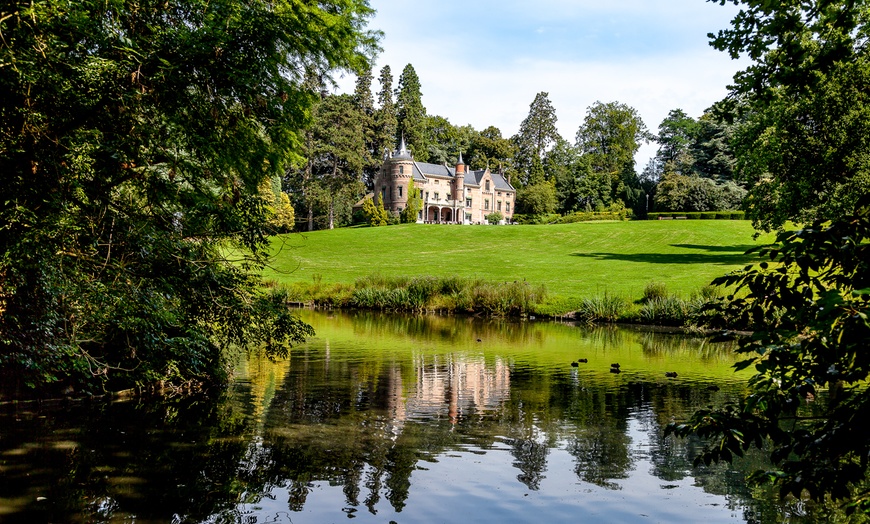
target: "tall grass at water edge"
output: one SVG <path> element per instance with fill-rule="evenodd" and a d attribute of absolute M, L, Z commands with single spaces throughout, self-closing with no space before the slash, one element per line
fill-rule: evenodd
<path fill-rule="evenodd" d="M 534 285 L 524 281 L 504 282 L 494 282 L 478 279 L 459 277 L 420 277 L 371 275 L 357 279 L 352 286 L 342 285 L 324 285 L 316 278 L 309 286 L 297 282 L 289 286 L 290 301 L 308 302 L 318 306 L 340 307 L 392 311 L 438 311 L 456 313 L 480 314 L 488 316 L 522 316 L 534 312 L 534 307 L 547 299 L 544 285 Z"/>

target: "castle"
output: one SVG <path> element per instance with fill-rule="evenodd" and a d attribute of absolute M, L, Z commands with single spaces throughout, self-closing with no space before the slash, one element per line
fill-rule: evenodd
<path fill-rule="evenodd" d="M 503 217 L 500 223 L 509 223 L 513 216 L 516 198 L 516 190 L 502 174 L 490 172 L 489 168 L 482 170 L 467 170 L 460 153 L 456 167 L 419 162 L 415 161 L 406 146 L 403 138 L 398 150 L 385 153 L 384 162 L 374 181 L 374 195 L 379 195 L 385 209 L 397 213 L 407 206 L 409 183 L 413 180 L 414 187 L 419 189 L 423 204 L 416 222 L 460 224 L 487 224 L 486 216 L 499 211 Z"/>

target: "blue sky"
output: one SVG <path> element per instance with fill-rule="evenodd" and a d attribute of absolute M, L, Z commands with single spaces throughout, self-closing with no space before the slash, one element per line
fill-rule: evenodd
<path fill-rule="evenodd" d="M 396 83 L 405 64 L 412 63 L 421 81 L 423 102 L 429 113 L 443 116 L 456 125 L 470 124 L 478 131 L 495 124 L 505 137 L 515 134 L 537 92 L 546 91 L 557 112 L 559 133 L 572 142 L 589 106 L 596 102 L 620 101 L 635 108 L 653 133 L 670 109 L 681 108 L 694 118 L 727 94 L 727 87 L 735 72 L 747 65 L 709 47 L 707 34 L 728 27 L 737 7 L 699 0 L 538 0 L 531 2 L 508 0 L 436 0 L 369 0 L 377 12 L 369 27 L 385 32 L 373 75 L 377 78 L 381 66 L 390 65 Z M 656 150 L 655 144 L 643 146 L 636 159 L 640 171 Z M 353 77 L 339 78 L 339 91 L 352 91 Z"/>

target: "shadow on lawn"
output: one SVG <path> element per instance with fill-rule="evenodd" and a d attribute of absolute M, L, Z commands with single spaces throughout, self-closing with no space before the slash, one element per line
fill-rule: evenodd
<path fill-rule="evenodd" d="M 707 253 L 636 253 L 632 254 L 626 253 L 604 253 L 598 252 L 586 253 L 574 252 L 571 256 L 590 258 L 604 261 L 614 260 L 655 264 L 699 264 L 726 265 L 749 264 L 760 260 L 756 253 L 744 254 L 755 245 L 716 246 L 685 244 L 672 244 L 671 247 L 700 250 Z"/>

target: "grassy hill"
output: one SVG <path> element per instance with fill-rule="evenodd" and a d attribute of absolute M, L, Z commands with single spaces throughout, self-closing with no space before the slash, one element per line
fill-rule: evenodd
<path fill-rule="evenodd" d="M 675 221 L 598 222 L 536 226 L 472 226 L 412 224 L 375 228 L 353 228 L 284 235 L 273 238 L 274 262 L 264 273 L 264 278 L 286 284 L 321 280 L 323 284 L 352 283 L 358 278 L 372 275 L 395 276 L 457 276 L 509 282 L 524 279 L 532 283 L 545 285 L 549 295 L 547 311 L 571 311 L 583 298 L 608 294 L 637 300 L 649 282 L 663 282 L 669 291 L 688 297 L 714 278 L 752 262 L 755 257 L 742 254 L 749 248 L 772 239 L 771 235 L 753 240 L 754 231 L 748 221 L 726 220 L 681 220 Z"/>

